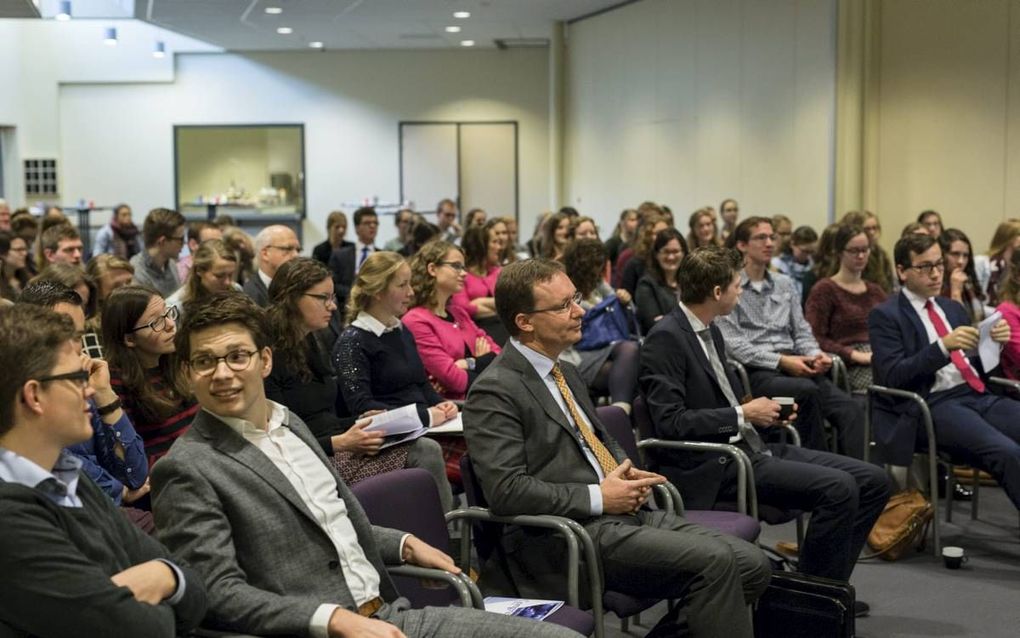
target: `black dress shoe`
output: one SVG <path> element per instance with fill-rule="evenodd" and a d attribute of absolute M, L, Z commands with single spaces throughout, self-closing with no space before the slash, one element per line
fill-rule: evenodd
<path fill-rule="evenodd" d="M 854 614 L 855 618 L 859 618 L 868 616 L 870 612 L 870 606 L 865 602 L 859 600 L 855 600 L 854 605 Z"/>
<path fill-rule="evenodd" d="M 958 481 L 954 485 L 953 499 L 957 501 L 970 502 L 973 498 L 973 490 Z M 945 498 L 946 485 L 946 481 L 942 480 L 939 484 L 938 492 L 939 494 L 939 498 Z"/>

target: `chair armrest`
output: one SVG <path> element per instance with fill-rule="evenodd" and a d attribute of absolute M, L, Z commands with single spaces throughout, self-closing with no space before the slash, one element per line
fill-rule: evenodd
<path fill-rule="evenodd" d="M 445 582 L 451 586 L 457 591 L 462 607 L 469 608 L 484 609 L 481 599 L 481 595 L 473 581 L 460 574 L 456 574 L 444 570 L 404 564 L 406 565 L 387 566 L 387 571 L 393 575 L 441 581 Z"/>
<path fill-rule="evenodd" d="M 850 382 L 846 363 L 841 356 L 835 353 L 825 353 L 832 359 L 833 363 L 830 373 L 832 383 L 841 388 L 849 394 L 851 391 Z"/>
<path fill-rule="evenodd" d="M 991 384 L 1000 385 L 1020 393 L 1020 381 L 1010 379 L 1002 377 L 994 376 L 988 379 Z"/>
<path fill-rule="evenodd" d="M 801 438 L 798 431 L 796 429 L 791 423 L 783 423 L 778 426 L 785 430 L 786 434 L 790 437 L 794 446 L 798 447 L 802 447 Z"/>
<path fill-rule="evenodd" d="M 638 441 L 638 447 L 642 448 L 683 450 L 703 452 L 718 452 L 730 456 L 736 464 L 738 474 L 737 499 L 737 505 L 739 513 L 748 514 L 757 520 L 758 510 L 753 470 L 750 460 L 745 452 L 734 445 L 721 443 L 694 441 L 679 441 L 650 438 Z M 750 502 L 750 510 L 747 503 Z"/>
<path fill-rule="evenodd" d="M 748 373 L 745 366 L 741 363 L 733 359 L 728 359 L 726 364 L 733 368 L 737 374 L 743 387 L 743 392 L 742 396 L 746 396 L 751 395 L 751 386 Z"/>

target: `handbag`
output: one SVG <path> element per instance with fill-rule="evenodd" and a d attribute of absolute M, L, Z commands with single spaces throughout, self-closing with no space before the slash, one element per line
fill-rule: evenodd
<path fill-rule="evenodd" d="M 868 544 L 874 553 L 866 558 L 879 557 L 888 561 L 894 561 L 901 557 L 911 549 L 922 546 L 928 526 L 933 519 L 933 507 L 926 497 L 915 488 L 897 493 L 890 498 L 868 536 Z"/>
<path fill-rule="evenodd" d="M 629 324 L 626 311 L 616 295 L 609 295 L 596 305 L 585 312 L 582 318 L 582 339 L 574 345 L 575 349 L 583 351 L 600 349 L 613 343 L 628 339 L 630 335 Z"/>

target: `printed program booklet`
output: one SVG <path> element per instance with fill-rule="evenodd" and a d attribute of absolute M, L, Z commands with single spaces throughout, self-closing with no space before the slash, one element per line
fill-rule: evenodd
<path fill-rule="evenodd" d="M 536 620 L 543 620 L 556 611 L 563 605 L 564 601 L 494 597 L 487 597 L 483 600 L 486 611 Z"/>

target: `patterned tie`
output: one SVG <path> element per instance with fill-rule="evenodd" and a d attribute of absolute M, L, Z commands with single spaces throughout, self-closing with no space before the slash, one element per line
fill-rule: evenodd
<path fill-rule="evenodd" d="M 978 393 L 984 393 L 986 388 L 984 384 L 976 372 L 966 359 L 961 350 L 954 350 L 950 352 L 951 360 L 969 386 Z M 946 336 L 949 332 L 943 320 L 935 310 L 932 300 L 930 299 L 925 302 L 925 308 L 930 319 L 939 338 Z"/>
<path fill-rule="evenodd" d="M 618 464 L 609 451 L 586 424 L 586 422 L 581 416 L 574 402 L 559 364 L 555 363 L 551 372 L 553 378 L 563 398 L 569 412 L 583 438 L 594 454 L 603 471 L 607 475 L 617 468 Z"/>
<path fill-rule="evenodd" d="M 703 341 L 707 351 L 709 360 L 717 381 L 722 389 L 725 396 L 731 407 L 737 407 L 739 404 L 733 391 L 727 375 L 711 337 L 710 329 L 706 328 L 697 334 Z M 753 452 L 767 455 L 771 455 L 771 451 L 767 448 L 756 429 L 750 424 L 745 421 L 738 426 L 741 436 Z"/>

